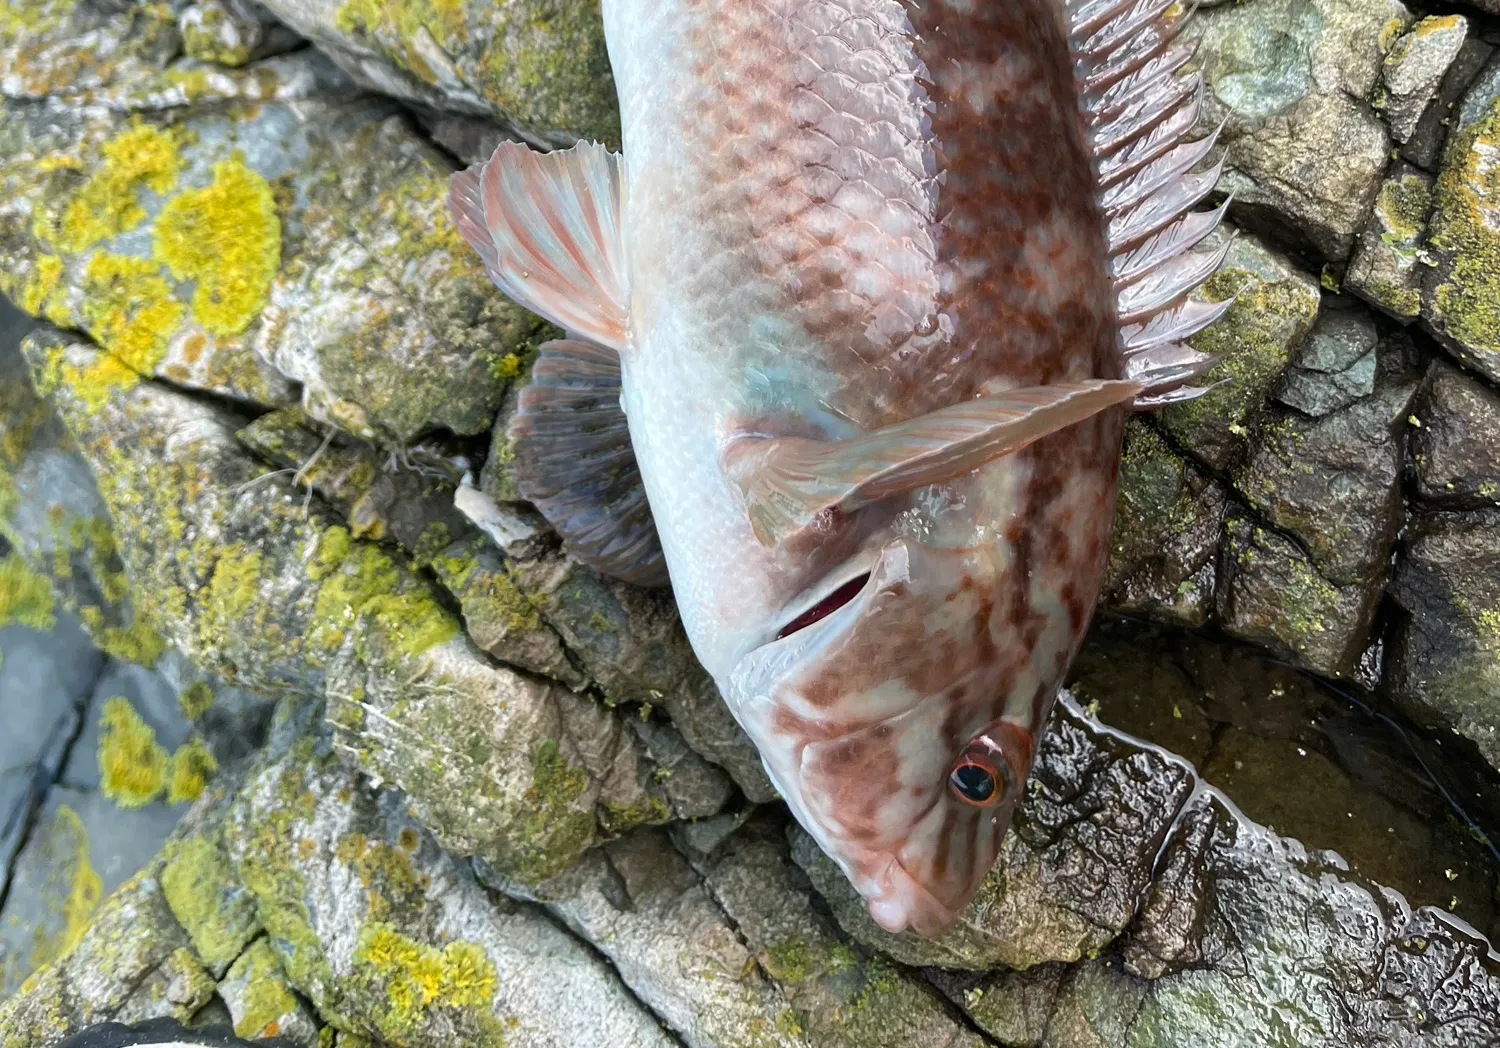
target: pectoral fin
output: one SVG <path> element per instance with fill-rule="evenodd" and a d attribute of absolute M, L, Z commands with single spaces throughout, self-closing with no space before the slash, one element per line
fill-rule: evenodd
<path fill-rule="evenodd" d="M 1126 403 L 1143 389 L 1138 381 L 1097 381 L 1023 388 L 964 402 L 860 436 L 831 443 L 799 438 L 772 438 L 738 450 L 729 468 L 744 495 L 754 534 L 767 547 L 808 523 L 820 512 L 835 507 L 847 512 L 888 497 L 952 479 L 1110 407 Z"/>
<path fill-rule="evenodd" d="M 618 356 L 610 349 L 578 340 L 558 340 L 543 345 L 508 432 L 515 453 L 516 486 L 559 533 L 570 553 L 601 572 L 641 585 L 662 585 L 668 582 L 664 558 L 631 445 L 626 418 L 620 406 L 621 384 Z"/>
<path fill-rule="evenodd" d="M 510 142 L 502 143 L 488 161 L 454 175 L 450 184 L 449 200 L 456 226 L 483 259 L 492 279 L 509 298 L 575 334 L 617 350 L 624 348 L 628 327 L 628 310 L 620 219 L 619 157 L 596 143 L 584 142 L 568 150 L 542 154 Z"/>

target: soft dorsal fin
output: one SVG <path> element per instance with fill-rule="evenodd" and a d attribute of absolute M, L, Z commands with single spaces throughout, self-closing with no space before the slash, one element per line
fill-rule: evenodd
<path fill-rule="evenodd" d="M 628 338 L 628 308 L 621 228 L 619 157 L 594 142 L 583 142 L 565 151 L 542 153 L 506 141 L 483 163 L 452 176 L 448 200 L 458 229 L 482 257 L 494 281 L 508 297 L 572 333 L 620 351 Z"/>
<path fill-rule="evenodd" d="M 1101 209 L 1105 217 L 1126 377 L 1139 380 L 1144 387 L 1134 406 L 1144 409 L 1195 397 L 1206 390 L 1184 384 L 1211 368 L 1216 360 L 1181 343 L 1218 318 L 1232 303 L 1206 305 L 1185 300 L 1222 262 L 1228 246 L 1212 253 L 1192 250 L 1219 225 L 1228 203 L 1212 212 L 1192 211 L 1216 186 L 1223 161 L 1197 172 L 1214 145 L 1217 131 L 1196 142 L 1186 140 L 1201 110 L 1202 74 L 1178 75 L 1194 55 L 1191 47 L 1175 42 L 1191 11 L 1177 0 L 1067 0 L 1066 11 L 1081 105 L 1093 148 Z"/>
<path fill-rule="evenodd" d="M 559 533 L 570 553 L 601 572 L 641 585 L 661 585 L 668 582 L 664 559 L 632 448 L 625 415 L 620 405 L 621 375 L 618 356 L 613 350 L 578 339 L 551 341 L 541 346 L 530 384 L 521 391 L 518 410 L 508 428 L 515 455 L 517 485 L 524 498 L 533 503 Z"/>
<path fill-rule="evenodd" d="M 748 438 L 729 449 L 726 466 L 743 494 L 754 534 L 762 544 L 772 546 L 832 507 L 847 512 L 890 496 L 952 479 L 1099 412 L 1128 401 L 1144 390 L 1144 382 L 1096 380 L 1082 383 L 1020 388 L 963 402 L 852 438 L 829 442 L 800 438 Z"/>

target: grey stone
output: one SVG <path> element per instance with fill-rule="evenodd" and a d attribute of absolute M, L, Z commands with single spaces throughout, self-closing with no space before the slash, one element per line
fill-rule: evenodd
<path fill-rule="evenodd" d="M 0 920 L 0 993 L 11 994 L 30 973 L 60 957 L 83 934 L 101 900 L 151 861 L 177 822 L 177 814 L 163 808 L 123 813 L 97 793 L 54 786 L 37 816 L 36 828 L 18 856 Z"/>
<path fill-rule="evenodd" d="M 667 1048 L 672 1042 L 626 990 L 608 964 L 529 905 L 501 903 L 478 883 L 466 865 L 443 853 L 428 834 L 408 818 L 398 794 L 376 795 L 328 753 L 316 735 L 281 732 L 232 805 L 225 837 L 231 860 L 254 895 L 273 950 L 288 983 L 313 1004 L 321 1016 L 341 1029 L 397 1044 L 492 1045 L 501 1042 L 519 1048 L 571 1048 L 608 1031 L 612 1043 L 631 1048 Z"/>
<path fill-rule="evenodd" d="M 293 991 L 286 980 L 274 950 L 267 939 L 257 940 L 238 958 L 218 985 L 218 991 L 232 1019 L 234 1032 L 239 1036 L 249 1038 L 276 1036 L 306 1048 L 315 1048 L 320 1026 L 316 1014 Z"/>
<path fill-rule="evenodd" d="M 1436 187 L 1429 239 L 1434 265 L 1427 275 L 1422 302 L 1422 317 L 1428 328 L 1464 365 L 1500 382 L 1500 315 L 1495 308 L 1500 299 L 1500 181 L 1496 177 L 1496 151 L 1500 146 L 1500 59 L 1492 59 L 1489 68 L 1473 83 L 1456 115 Z"/>
<path fill-rule="evenodd" d="M 1500 611 L 1500 511 L 1418 516 L 1403 539 L 1404 553 L 1392 581 L 1391 595 L 1405 613 L 1395 631 L 1387 660 L 1391 687 L 1414 718 L 1434 728 L 1451 729 L 1473 740 L 1488 762 L 1500 768 Z"/>
<path fill-rule="evenodd" d="M 1308 415 L 1323 416 L 1347 406 L 1373 392 L 1375 387 L 1377 330 L 1372 318 L 1358 309 L 1328 309 L 1323 311 L 1294 361 L 1295 366 L 1284 375 L 1275 399 Z"/>
<path fill-rule="evenodd" d="M 1394 139 L 1399 143 L 1409 142 L 1422 116 L 1435 99 L 1442 80 L 1467 39 L 1469 27 L 1468 20 L 1458 15 L 1424 17 L 1393 44 L 1383 61 L 1382 87 L 1377 89 L 1378 108 L 1383 111 Z"/>
<path fill-rule="evenodd" d="M 359 81 L 379 92 L 439 110 L 488 118 L 542 145 L 569 145 L 582 136 L 617 144 L 620 133 L 613 84 L 597 4 L 582 0 L 512 0 L 502 5 L 462 1 L 445 6 L 400 8 L 340 0 L 267 0 L 267 6 L 280 18 L 315 43 Z"/>
<path fill-rule="evenodd" d="M 1432 170 L 1448 136 L 1453 111 L 1474 79 L 1486 65 L 1495 49 L 1491 45 L 1471 35 L 1465 42 L 1443 78 L 1434 101 L 1422 116 L 1410 138 L 1401 148 L 1402 158 L 1424 169 Z"/>
<path fill-rule="evenodd" d="M 1418 386 L 1417 376 L 1397 375 L 1385 380 L 1376 393 L 1374 349 L 1360 360 L 1368 360 L 1370 393 L 1312 419 L 1290 411 L 1271 415 L 1263 422 L 1256 447 L 1234 478 L 1235 487 L 1267 521 L 1295 537 L 1308 549 L 1315 568 L 1335 585 L 1362 585 L 1378 589 L 1403 513 L 1400 490 L 1408 409 Z M 1321 376 L 1333 388 L 1350 394 L 1349 371 Z M 1343 399 L 1329 394 L 1323 396 L 1323 404 Z M 1393 346 L 1384 352 L 1390 357 L 1399 353 Z"/>
<path fill-rule="evenodd" d="M 1321 304 L 1319 284 L 1285 256 L 1254 238 L 1242 236 L 1235 240 L 1224 263 L 1196 295 L 1212 302 L 1234 297 L 1236 302 L 1220 320 L 1191 339 L 1195 349 L 1219 356 L 1220 362 L 1208 377 L 1224 381 L 1201 397 L 1162 409 L 1157 416 L 1163 429 L 1183 448 L 1215 470 L 1229 469 L 1246 449 L 1248 434 L 1272 390 L 1312 329 Z"/>
<path fill-rule="evenodd" d="M 1223 574 L 1217 596 L 1219 618 L 1228 634 L 1261 645 L 1294 662 L 1330 676 L 1351 675 L 1368 642 L 1368 631 L 1379 599 L 1379 587 L 1358 583 L 1340 586 L 1322 576 L 1303 547 L 1237 512 L 1227 518 L 1221 564 Z"/>
<path fill-rule="evenodd" d="M 67 743 L 76 728 L 81 706 L 103 661 L 75 620 L 65 614 L 47 634 L 21 626 L 0 627 L 0 716 L 6 728 L 0 751 L 0 816 L 4 821 L 4 836 L 0 843 L 0 856 L 7 869 L 33 805 L 40 800 L 39 792 L 57 776 Z"/>
<path fill-rule="evenodd" d="M 1154 427 L 1139 418 L 1128 421 L 1121 463 L 1120 487 L 1108 570 L 1103 588 L 1103 602 L 1110 608 L 1194 627 L 1202 625 L 1213 612 L 1217 570 L 1217 553 L 1226 505 L 1225 490 L 1201 469 L 1172 450 Z"/>
<path fill-rule="evenodd" d="M 1328 259 L 1346 259 L 1376 194 L 1391 144 L 1385 128 L 1367 102 L 1382 65 L 1382 42 L 1391 31 L 1410 23 L 1408 8 L 1395 0 L 1254 0 L 1250 3 L 1226 4 L 1203 10 L 1187 31 L 1201 41 L 1200 61 L 1209 88 L 1202 126 L 1209 129 L 1224 121 L 1229 162 L 1220 189 L 1235 193 L 1237 221 L 1271 231 L 1290 242 L 1307 246 Z"/>
<path fill-rule="evenodd" d="M 1433 177 L 1411 165 L 1399 161 L 1392 165 L 1346 272 L 1342 286 L 1403 323 L 1416 318 L 1420 312 L 1422 287 L 1426 277 L 1425 230 L 1432 206 Z"/>
<path fill-rule="evenodd" d="M 154 733 L 157 743 L 171 753 L 191 735 L 191 726 L 182 710 L 177 689 L 159 674 L 138 665 L 111 660 L 103 669 L 96 682 L 85 712 L 83 729 L 64 770 L 62 781 L 69 786 L 85 790 L 97 790 L 101 784 L 97 756 L 101 733 L 100 715 L 106 702 L 114 697 L 125 698 Z"/>
<path fill-rule="evenodd" d="M 1416 426 L 1411 437 L 1418 495 L 1424 500 L 1456 508 L 1480 508 L 1500 506 L 1500 396 L 1473 378 L 1445 363 L 1435 365 L 1415 410 Z"/>

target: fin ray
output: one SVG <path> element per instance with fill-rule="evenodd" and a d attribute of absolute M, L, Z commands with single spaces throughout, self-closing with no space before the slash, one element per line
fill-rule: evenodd
<path fill-rule="evenodd" d="M 543 345 L 508 431 L 515 452 L 517 485 L 523 497 L 532 502 L 560 534 L 569 553 L 602 572 L 639 585 L 661 585 L 667 582 L 665 563 L 619 401 L 620 375 L 618 356 L 605 347 L 577 339 L 551 341 Z"/>
<path fill-rule="evenodd" d="M 1118 340 L 1125 375 L 1144 387 L 1133 403 L 1141 410 L 1198 396 L 1204 391 L 1184 385 L 1213 366 L 1216 361 L 1181 342 L 1221 316 L 1233 302 L 1201 303 L 1188 297 L 1223 263 L 1232 241 L 1206 253 L 1192 250 L 1217 228 L 1229 204 L 1202 213 L 1193 210 L 1217 185 L 1226 157 L 1200 169 L 1213 151 L 1223 125 L 1197 140 L 1186 140 L 1203 111 L 1203 74 L 1185 70 L 1195 53 L 1195 46 L 1173 44 L 1193 11 L 1172 0 L 1070 0 L 1065 4 L 1081 113 L 1093 147 L 1100 210 L 1104 218 L 1119 328 Z"/>
<path fill-rule="evenodd" d="M 543 154 L 512 142 L 503 142 L 486 162 L 454 175 L 448 197 L 457 227 L 481 256 L 493 280 L 508 297 L 571 332 L 618 351 L 625 347 L 628 328 L 628 310 L 620 219 L 620 159 L 596 143 L 584 142 L 568 150 Z"/>
<path fill-rule="evenodd" d="M 800 438 L 750 439 L 750 449 L 731 464 L 730 470 L 745 497 L 747 510 L 757 539 L 768 547 L 808 524 L 821 512 L 835 508 L 847 512 L 900 493 L 948 480 L 1111 407 L 1125 403 L 1144 389 L 1138 381 L 1099 381 L 1022 388 L 963 402 L 847 440 L 824 442 Z"/>

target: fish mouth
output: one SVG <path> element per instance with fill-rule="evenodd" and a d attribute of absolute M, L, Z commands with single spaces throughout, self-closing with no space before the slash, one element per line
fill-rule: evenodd
<path fill-rule="evenodd" d="M 867 909 L 877 925 L 890 934 L 900 934 L 908 929 L 925 938 L 932 938 L 942 933 L 956 921 L 959 913 L 939 900 L 905 869 L 897 856 L 891 854 L 882 873 L 872 883 L 860 885 Z"/>

